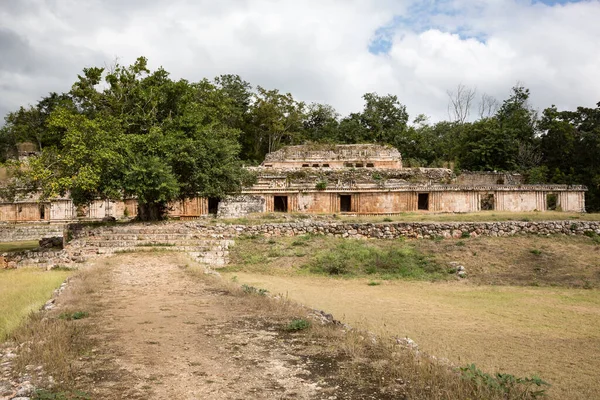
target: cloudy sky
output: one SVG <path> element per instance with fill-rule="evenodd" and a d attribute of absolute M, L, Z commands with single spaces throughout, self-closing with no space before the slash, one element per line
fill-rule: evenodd
<path fill-rule="evenodd" d="M 250 83 L 289 92 L 300 100 L 329 103 L 345 114 L 362 109 L 362 93 L 396 94 L 413 117 L 421 113 L 429 115 L 433 121 L 446 118 L 448 98 L 446 92 L 461 83 L 501 99 L 505 99 L 514 83 L 521 82 L 532 91 L 532 104 L 540 110 L 555 103 L 560 109 L 571 109 L 581 105 L 591 107 L 600 101 L 600 1 L 500 0 L 94 0 L 0 0 L 0 117 L 22 105 L 33 104 L 50 91 L 67 92 L 83 67 L 110 65 L 117 56 L 122 64 L 128 64 L 141 55 L 148 57 L 151 68 L 162 66 L 176 78 L 195 80 L 227 73 L 239 74 Z"/>

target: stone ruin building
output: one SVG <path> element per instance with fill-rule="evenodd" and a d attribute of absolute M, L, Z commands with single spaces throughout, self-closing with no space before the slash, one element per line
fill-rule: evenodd
<path fill-rule="evenodd" d="M 390 215 L 405 212 L 475 212 L 485 210 L 510 211 L 545 211 L 549 210 L 585 212 L 585 187 L 562 185 L 526 185 L 519 174 L 488 172 L 466 172 L 456 177 L 450 169 L 436 168 L 403 168 L 401 155 L 397 149 L 380 145 L 358 144 L 354 145 L 314 145 L 288 146 L 267 155 L 263 163 L 257 167 L 247 167 L 257 175 L 256 184 L 243 189 L 242 193 L 222 199 L 210 198 L 198 198 L 170 203 L 170 217 L 185 219 L 194 219 L 213 214 L 222 217 L 237 217 L 253 213 L 283 212 L 372 215 Z M 0 221 L 66 221 L 78 219 L 91 219 L 135 217 L 138 204 L 134 198 L 120 201 L 99 200 L 77 209 L 67 197 L 41 203 L 33 197 L 16 203 L 0 203 Z"/>

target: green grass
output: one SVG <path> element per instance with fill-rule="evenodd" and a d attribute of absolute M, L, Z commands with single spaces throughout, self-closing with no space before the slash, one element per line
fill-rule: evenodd
<path fill-rule="evenodd" d="M 433 260 L 433 257 L 424 255 L 413 245 L 401 240 L 370 241 L 310 235 L 291 237 L 267 238 L 258 236 L 241 238 L 230 250 L 230 264 L 222 270 L 232 272 L 239 271 L 269 273 L 315 274 L 350 278 L 364 276 L 382 280 L 405 279 L 430 280 L 449 279 L 445 269 Z"/>
<path fill-rule="evenodd" d="M 442 267 L 420 253 L 412 246 L 404 245 L 382 248 L 361 240 L 346 240 L 336 243 L 334 247 L 318 251 L 311 260 L 302 267 L 313 273 L 328 275 L 355 276 L 374 275 L 380 276 L 385 279 L 395 278 L 414 279 L 440 279 L 444 276 Z"/>
<path fill-rule="evenodd" d="M 0 341 L 5 340 L 8 335 L 20 324 L 29 313 L 40 309 L 43 304 L 51 297 L 53 291 L 72 273 L 67 271 L 44 271 L 37 269 L 23 268 L 15 270 L 0 270 Z"/>
<path fill-rule="evenodd" d="M 310 322 L 304 319 L 294 319 L 287 324 L 285 328 L 286 331 L 301 331 L 309 328 L 311 324 L 310 323 Z"/>
<path fill-rule="evenodd" d="M 11 252 L 16 252 L 36 249 L 40 246 L 38 241 L 19 241 L 17 242 L 8 242 L 0 243 L 0 253 Z"/>

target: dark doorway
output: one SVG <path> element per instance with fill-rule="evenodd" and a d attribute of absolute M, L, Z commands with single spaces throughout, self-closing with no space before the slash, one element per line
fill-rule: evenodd
<path fill-rule="evenodd" d="M 553 193 L 550 193 L 546 195 L 546 206 L 547 210 L 552 211 L 557 210 L 558 204 L 558 198 L 557 194 Z"/>
<path fill-rule="evenodd" d="M 484 211 L 494 210 L 495 204 L 494 199 L 494 195 L 492 194 L 482 194 L 480 200 L 480 208 L 483 212 Z"/>
<path fill-rule="evenodd" d="M 217 214 L 218 210 L 218 207 L 220 200 L 219 198 L 212 198 L 212 197 L 208 199 L 208 213 L 211 214 Z"/>
<path fill-rule="evenodd" d="M 429 193 L 419 193 L 418 196 L 418 210 L 428 210 L 429 208 Z"/>
<path fill-rule="evenodd" d="M 340 198 L 340 211 L 343 212 L 351 212 L 351 196 L 349 195 L 341 195 Z"/>
<path fill-rule="evenodd" d="M 287 212 L 288 210 L 288 196 L 274 196 L 274 211 L 277 212 Z"/>
<path fill-rule="evenodd" d="M 42 204 L 39 208 L 40 214 L 40 218 L 41 220 L 45 220 L 46 219 L 45 216 L 45 206 L 43 205 Z"/>

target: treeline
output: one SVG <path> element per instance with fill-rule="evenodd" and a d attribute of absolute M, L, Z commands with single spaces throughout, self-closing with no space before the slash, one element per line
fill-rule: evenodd
<path fill-rule="evenodd" d="M 317 103 L 307 104 L 275 89 L 255 88 L 235 74 L 195 82 L 172 80 L 164 69 L 148 71 L 146 58 L 141 57 L 131 66 L 114 65 L 110 68 L 85 68 L 68 93 L 52 93 L 34 105 L 8 114 L 5 125 L 0 131 L 0 155 L 6 160 L 17 155 L 17 143 L 32 142 L 43 152 L 41 156 L 31 161 L 27 174 L 21 173 L 19 183 L 48 196 L 69 191 L 77 203 L 93 198 L 135 195 L 146 205 L 148 215 L 156 216 L 166 201 L 199 195 L 217 197 L 238 190 L 248 177 L 239 166 L 259 164 L 267 153 L 289 144 L 320 143 L 376 143 L 393 145 L 399 149 L 407 166 L 448 167 L 458 170 L 515 171 L 524 174 L 528 183 L 584 184 L 588 186 L 587 209 L 600 211 L 600 102 L 596 108 L 579 107 L 576 111 L 560 111 L 553 106 L 540 113 L 529 105 L 529 90 L 519 84 L 513 87 L 509 97 L 500 101 L 461 85 L 448 93 L 448 120 L 431 124 L 423 114 L 410 118 L 405 106 L 393 95 L 365 94 L 363 111 L 342 117 L 332 106 Z"/>

